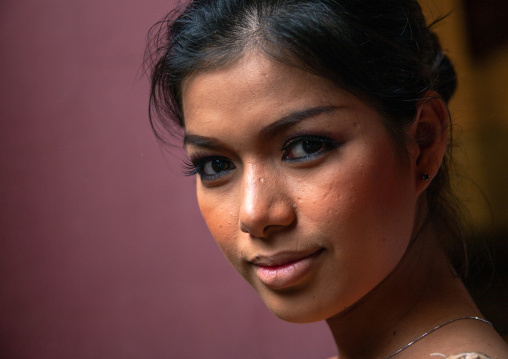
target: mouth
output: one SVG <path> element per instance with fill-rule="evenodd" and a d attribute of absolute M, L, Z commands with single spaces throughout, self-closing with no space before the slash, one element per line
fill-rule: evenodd
<path fill-rule="evenodd" d="M 294 252 L 285 252 L 270 256 L 257 256 L 248 262 L 255 266 L 256 270 L 256 274 L 259 280 L 268 287 L 272 289 L 282 289 L 298 285 L 311 273 L 313 269 L 317 267 L 317 263 L 320 256 L 325 249 L 321 248 L 310 253 Z"/>

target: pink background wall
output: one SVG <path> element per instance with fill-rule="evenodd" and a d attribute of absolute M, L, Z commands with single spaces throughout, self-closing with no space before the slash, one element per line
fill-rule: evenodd
<path fill-rule="evenodd" d="M 171 8 L 172 1 L 145 0 L 0 0 L 0 358 L 264 358 L 324 358 L 334 353 L 334 344 L 324 324 L 300 325 L 284 323 L 273 316 L 225 260 L 209 234 L 197 209 L 192 180 L 181 176 L 178 158 L 162 155 L 147 122 L 147 79 L 140 74 L 146 31 Z"/>

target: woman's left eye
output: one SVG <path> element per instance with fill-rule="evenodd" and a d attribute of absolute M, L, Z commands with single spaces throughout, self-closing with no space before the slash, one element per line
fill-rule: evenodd
<path fill-rule="evenodd" d="M 303 136 L 305 137 L 300 137 L 290 140 L 283 146 L 282 151 L 283 153 L 282 160 L 287 161 L 294 161 L 296 162 L 312 160 L 333 149 L 339 146 L 340 144 L 328 138 L 319 136 Z"/>

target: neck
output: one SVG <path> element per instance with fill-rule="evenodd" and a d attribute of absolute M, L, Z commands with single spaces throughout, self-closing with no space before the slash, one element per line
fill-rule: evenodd
<path fill-rule="evenodd" d="M 476 316 L 480 314 L 461 282 L 453 272 L 442 249 L 437 243 L 436 236 L 428 229 L 421 233 L 416 241 L 412 244 L 399 264 L 389 276 L 364 298 L 349 309 L 327 320 L 336 343 L 340 359 L 353 358 L 385 358 L 430 329 L 450 319 L 465 316 Z M 403 359 L 405 353 L 401 352 L 397 357 Z"/>

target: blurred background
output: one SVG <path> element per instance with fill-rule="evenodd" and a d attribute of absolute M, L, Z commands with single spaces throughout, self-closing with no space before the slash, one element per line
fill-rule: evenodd
<path fill-rule="evenodd" d="M 467 234 L 471 251 L 470 277 L 465 281 L 483 313 L 493 322 L 498 330 L 508 341 L 508 2 L 504 0 L 487 0 L 483 1 L 467 0 L 424 0 L 420 2 L 429 22 L 447 14 L 451 14 L 433 27 L 440 37 L 445 52 L 455 65 L 458 77 L 458 90 L 450 105 L 453 126 L 454 186 L 469 213 L 473 231 Z"/>
<path fill-rule="evenodd" d="M 325 358 L 334 354 L 334 343 L 324 323 L 298 325 L 282 322 L 269 313 L 253 290 L 233 270 L 218 249 L 205 226 L 195 202 L 194 180 L 181 176 L 181 151 L 164 152 L 153 138 L 147 117 L 148 81 L 141 68 L 147 30 L 173 7 L 173 1 L 151 0 L 45 0 L 1 0 L 0 11 L 0 359 L 85 358 Z M 452 11 L 448 18 L 436 26 L 446 52 L 456 64 L 460 88 L 450 107 L 455 125 L 455 154 L 458 160 L 456 184 L 477 228 L 473 241 L 484 240 L 497 262 L 491 270 L 487 260 L 475 270 L 475 279 L 468 281 L 485 313 L 501 332 L 508 333 L 507 295 L 508 171 L 508 4 L 505 0 L 426 0 L 421 2 L 430 21 Z"/>

